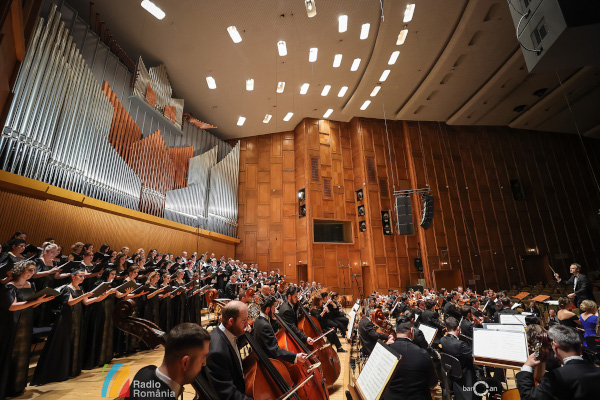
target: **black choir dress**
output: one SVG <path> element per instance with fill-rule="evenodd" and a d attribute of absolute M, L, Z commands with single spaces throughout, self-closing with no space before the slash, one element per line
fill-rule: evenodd
<path fill-rule="evenodd" d="M 161 329 L 165 332 L 169 332 L 172 326 L 172 297 L 166 297 L 159 300 L 159 325 Z M 156 297 L 161 296 L 160 294 Z"/>
<path fill-rule="evenodd" d="M 83 307 L 83 317 L 82 332 L 86 332 L 82 337 L 81 345 L 84 350 L 83 354 L 82 369 L 87 370 L 100 366 L 100 362 L 103 340 L 104 342 L 104 330 L 106 314 L 106 307 L 104 303 L 109 299 L 107 298 L 99 302 L 95 302 Z M 95 285 L 96 287 L 103 283 L 102 280 L 98 280 Z M 110 318 L 113 318 L 111 313 Z M 110 336 L 112 337 L 112 331 Z"/>
<path fill-rule="evenodd" d="M 68 284 L 60 289 L 61 295 L 60 299 L 61 307 L 61 311 L 44 347 L 33 376 L 31 385 L 41 385 L 52 382 L 59 382 L 78 375 L 81 371 L 81 360 L 80 339 L 82 316 L 82 305 L 80 302 L 70 307 L 68 303 L 69 296 L 76 298 L 83 294 L 83 290 L 74 290 Z"/>
<path fill-rule="evenodd" d="M 33 309 L 34 327 L 49 327 L 54 321 L 54 316 L 53 310 L 57 303 L 56 299 L 49 302 L 42 303 L 37 307 Z M 34 280 L 37 290 L 41 290 L 48 287 L 52 288 L 56 288 L 56 282 L 61 282 L 54 279 L 54 274 L 50 274 L 43 277 L 35 279 Z M 45 272 L 55 267 L 55 262 L 50 266 L 45 265 L 43 258 L 39 258 L 34 261 L 36 261 L 36 273 Z"/>
<path fill-rule="evenodd" d="M 11 368 L 11 364 L 12 360 L 11 355 L 17 329 L 19 312 L 15 312 L 8 310 L 16 298 L 16 291 L 9 289 L 6 285 L 0 284 L 0 323 L 2 327 L 0 330 L 0 399 L 7 398 L 7 386 L 9 382 L 9 372 Z"/>
<path fill-rule="evenodd" d="M 160 326 L 160 296 L 162 293 L 156 295 L 151 298 L 147 298 L 147 294 L 146 297 L 144 311 L 143 318 Z M 151 290 L 157 290 L 157 288 L 150 286 Z"/>
<path fill-rule="evenodd" d="M 111 362 L 114 356 L 114 337 L 113 333 L 115 329 L 113 322 L 113 314 L 116 301 L 116 294 L 110 294 L 101 303 L 104 308 L 104 322 L 102 328 L 102 340 L 100 348 L 100 357 L 99 355 L 98 365 L 103 365 Z"/>
<path fill-rule="evenodd" d="M 187 293 L 182 293 L 175 296 L 172 301 L 172 324 L 171 328 L 185 321 L 185 313 Z M 171 281 L 171 286 L 178 287 L 185 286 L 185 283 L 180 283 L 175 280 Z"/>

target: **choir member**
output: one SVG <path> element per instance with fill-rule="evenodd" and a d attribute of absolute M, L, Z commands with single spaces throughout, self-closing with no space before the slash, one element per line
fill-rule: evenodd
<path fill-rule="evenodd" d="M 0 258 L 0 264 L 6 264 L 3 269 L 4 272 L 0 275 L 0 283 L 8 283 L 12 279 L 10 276 L 10 271 L 14 265 L 15 265 L 20 261 L 24 260 L 24 256 L 23 253 L 26 247 L 26 240 L 18 238 L 13 238 L 8 242 L 6 246 L 8 251 L 2 254 Z"/>
<path fill-rule="evenodd" d="M 146 282 L 151 291 L 146 297 L 143 318 L 154 323 L 154 324 L 159 325 L 160 321 L 160 299 L 159 295 L 164 292 L 164 287 L 159 287 L 158 283 L 160 279 L 160 275 L 158 271 L 153 271 L 148 274 Z"/>
<path fill-rule="evenodd" d="M 0 398 L 16 396 L 23 392 L 27 384 L 31 343 L 33 328 L 33 308 L 54 298 L 45 295 L 31 301 L 36 291 L 35 284 L 30 281 L 36 270 L 35 261 L 19 261 L 11 270 L 13 280 L 5 286 L 0 287 L 0 320 L 2 324 L 0 331 Z"/>
<path fill-rule="evenodd" d="M 163 294 L 159 294 L 160 298 L 160 304 L 159 311 L 160 309 L 159 324 L 160 328 L 165 332 L 169 332 L 174 325 L 172 315 L 172 301 L 173 295 L 171 291 L 166 291 L 165 289 L 170 286 L 171 278 L 170 274 L 168 272 L 164 272 L 162 276 L 162 282 L 160 287 L 164 290 Z"/>
<path fill-rule="evenodd" d="M 81 242 L 77 242 L 71 246 L 72 251 L 70 255 L 68 256 L 67 261 L 81 261 L 82 259 L 82 252 L 84 245 L 85 244 Z"/>
<path fill-rule="evenodd" d="M 181 323 L 185 322 L 185 317 L 186 297 L 185 293 L 178 293 L 175 297 L 172 303 L 173 308 L 172 315 L 174 325 L 177 325 Z M 171 281 L 171 285 L 175 287 L 181 287 L 185 288 L 186 283 L 183 278 L 184 276 L 184 269 L 177 269 L 172 278 L 175 278 Z M 189 287 L 186 292 L 190 290 Z"/>

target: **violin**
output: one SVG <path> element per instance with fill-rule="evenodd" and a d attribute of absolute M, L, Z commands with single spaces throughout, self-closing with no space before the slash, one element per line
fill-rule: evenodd
<path fill-rule="evenodd" d="M 323 375 L 328 387 L 330 387 L 336 382 L 340 375 L 341 371 L 341 366 L 339 357 L 336 351 L 329 344 L 327 347 L 323 348 L 326 344 L 323 336 L 329 332 L 323 334 L 318 320 L 310 315 L 309 313 L 304 307 L 300 306 L 301 313 L 301 317 L 298 323 L 298 328 L 309 337 L 312 337 L 314 341 L 312 345 L 308 345 L 314 350 L 317 349 L 316 358 L 322 362 L 321 366 L 323 371 Z"/>
<path fill-rule="evenodd" d="M 114 323 L 115 326 L 125 332 L 136 336 L 145 342 L 150 348 L 154 348 L 161 344 L 164 346 L 166 342 L 166 333 L 153 323 L 147 320 L 133 316 L 135 308 L 135 301 L 131 299 L 121 301 L 116 305 L 113 313 Z M 191 385 L 196 392 L 198 399 L 205 400 L 219 400 L 219 397 L 213 388 L 209 378 L 202 372 L 195 377 Z"/>

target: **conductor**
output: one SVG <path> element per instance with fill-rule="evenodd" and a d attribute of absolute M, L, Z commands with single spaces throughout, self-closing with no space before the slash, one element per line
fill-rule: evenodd
<path fill-rule="evenodd" d="M 573 300 L 578 308 L 583 300 L 595 300 L 592 291 L 592 286 L 589 278 L 585 275 L 580 273 L 581 267 L 578 263 L 574 263 L 570 265 L 570 271 L 572 275 L 566 282 L 562 281 L 559 275 L 556 272 L 554 275 L 557 280 L 557 282 L 565 286 L 573 288 L 573 293 L 568 294 L 567 297 Z"/>

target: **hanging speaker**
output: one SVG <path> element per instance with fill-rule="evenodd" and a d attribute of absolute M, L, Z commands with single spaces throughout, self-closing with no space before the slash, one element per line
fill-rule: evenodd
<path fill-rule="evenodd" d="M 410 196 L 400 196 L 396 198 L 396 206 L 397 220 L 398 234 L 403 235 L 410 235 L 414 233 L 412 212 L 411 209 L 411 200 Z"/>
<path fill-rule="evenodd" d="M 431 226 L 434 213 L 434 199 L 432 195 L 426 193 L 421 196 L 422 204 L 422 219 L 420 225 L 423 229 L 427 229 Z"/>
<path fill-rule="evenodd" d="M 414 265 L 416 269 L 420 272 L 424 271 L 423 270 L 423 263 L 421 258 L 419 257 L 418 257 L 414 259 Z"/>

